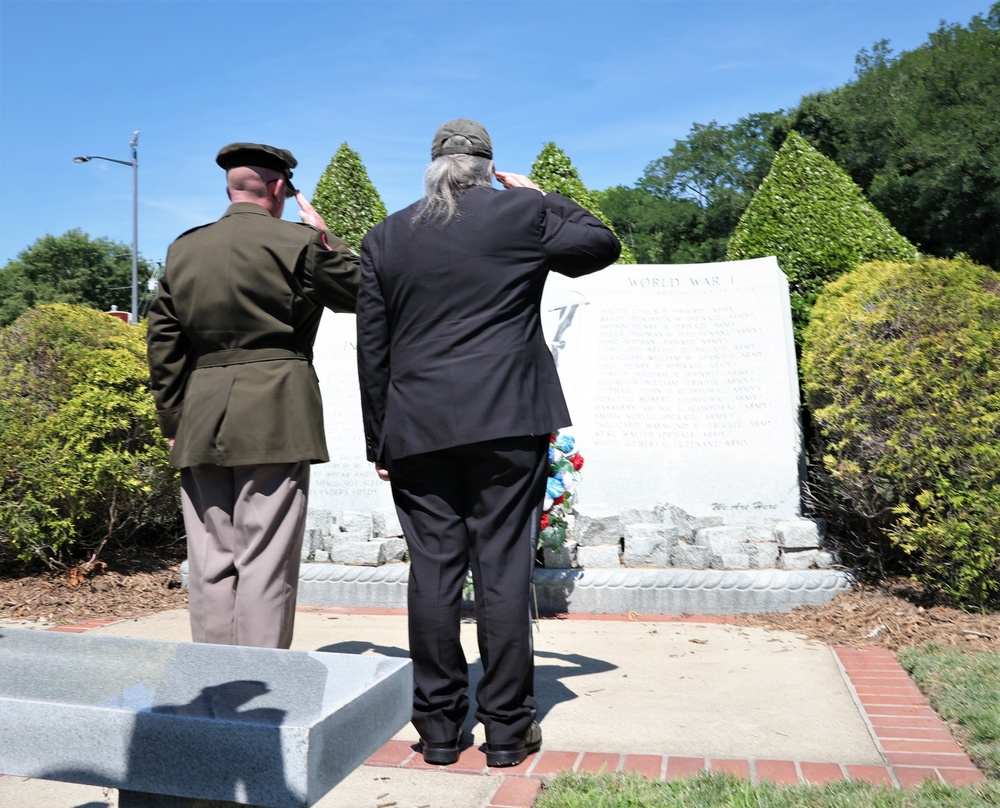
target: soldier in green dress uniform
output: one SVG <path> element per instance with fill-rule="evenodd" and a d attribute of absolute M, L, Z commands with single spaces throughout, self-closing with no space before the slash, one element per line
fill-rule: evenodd
<path fill-rule="evenodd" d="M 296 159 L 286 150 L 255 143 L 233 143 L 220 150 L 216 161 L 226 172 L 230 206 L 220 220 L 185 232 L 170 245 L 164 274 L 148 314 L 148 361 L 161 431 L 172 444 L 171 462 L 181 469 L 181 498 L 187 541 L 192 639 L 202 642 L 284 648 L 291 644 L 311 464 L 328 461 L 320 390 L 312 362 L 313 346 L 323 309 L 353 313 L 359 279 L 359 257 L 330 231 L 321 217 L 290 182 Z M 299 203 L 302 224 L 281 219 L 287 197 Z"/>

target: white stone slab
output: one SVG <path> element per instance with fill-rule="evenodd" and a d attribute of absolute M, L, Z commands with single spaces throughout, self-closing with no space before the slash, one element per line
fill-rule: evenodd
<path fill-rule="evenodd" d="M 212 645 L 0 628 L 0 773 L 104 786 L 132 791 L 282 808 L 311 805 L 385 743 L 410 719 L 412 692 L 411 662 L 395 658 Z"/>

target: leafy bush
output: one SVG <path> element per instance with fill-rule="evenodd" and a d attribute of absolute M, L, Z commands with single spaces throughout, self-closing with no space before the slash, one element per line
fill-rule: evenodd
<path fill-rule="evenodd" d="M 1000 276 L 963 258 L 902 263 L 872 263 L 857 268 L 830 284 L 816 302 L 804 339 L 802 361 L 803 383 L 821 446 L 815 488 L 834 522 L 845 526 L 876 550 L 884 542 L 888 562 L 902 561 L 915 577 L 966 605 L 980 607 L 997 598 L 1000 584 Z"/>
<path fill-rule="evenodd" d="M 771 170 L 745 210 L 727 246 L 727 261 L 773 256 L 788 277 L 796 341 L 800 343 L 802 330 L 809 321 L 809 312 L 823 285 L 855 266 L 872 261 L 910 261 L 918 258 L 917 249 L 894 230 L 884 216 L 865 199 L 859 187 L 835 164 L 793 131 L 788 136 L 775 157 Z"/>
<path fill-rule="evenodd" d="M 175 473 L 168 463 L 168 445 L 159 435 L 153 402 L 148 390 L 144 326 L 130 326 L 107 314 L 71 304 L 53 304 L 30 310 L 0 332 L 0 543 L 23 561 L 38 559 L 52 566 L 69 566 L 70 557 L 89 553 L 88 568 L 104 548 L 147 536 L 175 535 L 179 524 Z"/>
<path fill-rule="evenodd" d="M 345 143 L 341 145 L 319 181 L 315 190 L 312 204 L 324 219 L 331 231 L 353 250 L 359 253 L 362 238 L 369 229 L 385 218 L 387 211 L 381 198 L 371 182 L 359 155 Z"/>
<path fill-rule="evenodd" d="M 529 177 L 542 191 L 558 193 L 572 200 L 596 217 L 613 230 L 611 222 L 601 209 L 597 196 L 585 187 L 577 170 L 568 157 L 554 142 L 546 144 L 532 165 Z M 616 264 L 636 264 L 636 258 L 627 244 L 623 239 L 621 255 Z"/>

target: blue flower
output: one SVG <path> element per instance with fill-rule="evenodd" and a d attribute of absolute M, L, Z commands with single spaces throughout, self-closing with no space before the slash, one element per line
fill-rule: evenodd
<path fill-rule="evenodd" d="M 549 477 L 546 486 L 546 495 L 554 499 L 556 499 L 564 493 L 564 485 L 560 476 Z"/>
<path fill-rule="evenodd" d="M 548 452 L 548 462 L 551 464 L 556 461 L 556 453 L 554 447 L 550 446 Z"/>
<path fill-rule="evenodd" d="M 572 452 L 575 445 L 575 441 L 573 437 L 568 435 L 558 434 L 554 443 L 555 447 L 567 454 Z"/>

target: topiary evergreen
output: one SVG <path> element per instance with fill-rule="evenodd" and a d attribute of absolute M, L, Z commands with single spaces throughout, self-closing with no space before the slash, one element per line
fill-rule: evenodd
<path fill-rule="evenodd" d="M 804 335 L 801 367 L 806 398 L 813 414 L 819 445 L 817 468 L 811 483 L 817 499 L 835 527 L 850 535 L 858 558 L 870 567 L 885 568 L 902 561 L 902 569 L 968 606 L 981 607 L 1000 599 L 1000 327 L 1000 275 L 963 259 L 910 263 L 875 263 L 859 266 L 828 286 L 817 300 Z"/>
<path fill-rule="evenodd" d="M 575 202 L 598 218 L 606 225 L 613 230 L 611 223 L 601 209 L 596 196 L 587 189 L 569 158 L 553 141 L 546 144 L 532 165 L 529 177 L 542 191 L 559 193 Z M 616 264 L 636 264 L 636 259 L 630 248 L 622 241 L 622 254 Z"/>
<path fill-rule="evenodd" d="M 168 464 L 168 444 L 160 435 L 149 390 L 144 325 L 129 326 L 113 316 L 77 305 L 51 304 L 28 311 L 0 333 L 0 548 L 24 561 L 40 560 L 53 566 L 66 566 L 86 553 L 85 572 L 106 546 L 119 548 L 131 540 L 181 536 L 175 469 Z"/>
<path fill-rule="evenodd" d="M 919 256 L 916 248 L 896 231 L 879 211 L 866 200 L 859 187 L 834 163 L 815 149 L 797 133 L 792 130 L 776 155 L 771 170 L 743 213 L 727 247 L 727 261 L 774 256 L 789 280 L 793 322 L 798 343 L 809 318 L 809 311 L 824 284 L 835 279 L 851 268 L 870 261 L 914 261 Z"/>
<path fill-rule="evenodd" d="M 386 217 L 387 211 L 360 158 L 345 142 L 339 148 L 318 183 L 311 203 L 324 219 L 331 231 L 356 252 L 360 252 L 361 240 L 368 230 Z"/>

